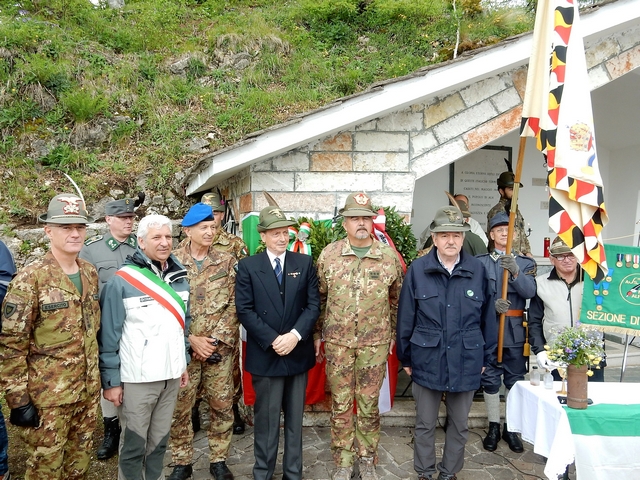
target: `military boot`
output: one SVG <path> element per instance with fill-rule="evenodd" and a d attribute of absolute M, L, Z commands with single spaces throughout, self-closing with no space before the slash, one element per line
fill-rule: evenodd
<path fill-rule="evenodd" d="M 500 439 L 500 424 L 496 422 L 489 422 L 489 430 L 486 437 L 483 440 L 483 446 L 485 450 L 493 452 L 497 449 L 497 446 Z"/>
<path fill-rule="evenodd" d="M 352 467 L 338 467 L 336 471 L 332 476 L 332 480 L 351 480 L 351 479 L 353 475 L 353 471 Z"/>
<path fill-rule="evenodd" d="M 103 441 L 97 452 L 97 458 L 100 460 L 106 460 L 114 456 L 118 451 L 121 430 L 118 417 L 104 417 L 104 436 Z"/>
<path fill-rule="evenodd" d="M 378 475 L 377 475 L 373 457 L 361 457 L 359 460 L 359 464 L 360 476 L 361 480 L 378 480 Z"/>
<path fill-rule="evenodd" d="M 190 465 L 175 465 L 173 470 L 167 480 L 185 480 L 189 479 L 192 475 L 193 471 L 193 467 Z"/>
<path fill-rule="evenodd" d="M 234 403 L 232 409 L 233 407 L 233 413 L 234 417 L 233 424 L 233 434 L 238 435 L 242 435 L 245 431 L 245 423 L 239 413 L 238 405 Z"/>
<path fill-rule="evenodd" d="M 523 445 L 517 433 L 508 431 L 507 423 L 504 423 L 504 427 L 503 432 L 502 439 L 506 441 L 512 451 L 516 453 L 520 453 L 524 451 Z"/>
<path fill-rule="evenodd" d="M 229 469 L 224 461 L 218 461 L 220 462 L 210 463 L 210 472 L 213 476 L 215 480 L 234 480 L 234 477 L 232 473 Z"/>

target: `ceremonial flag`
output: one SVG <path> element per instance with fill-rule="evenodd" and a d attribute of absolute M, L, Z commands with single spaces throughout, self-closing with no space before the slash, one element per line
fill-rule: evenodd
<path fill-rule="evenodd" d="M 607 272 L 606 258 L 601 233 L 608 220 L 604 202 L 603 184 L 598 165 L 589 84 L 577 0 L 539 0 L 533 37 L 533 49 L 530 61 L 522 117 L 521 136 L 536 136 L 536 147 L 546 156 L 550 191 L 549 210 L 549 225 L 570 247 L 590 277 L 599 282 Z"/>

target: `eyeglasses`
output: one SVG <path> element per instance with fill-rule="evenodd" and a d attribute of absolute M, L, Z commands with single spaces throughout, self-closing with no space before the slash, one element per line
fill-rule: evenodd
<path fill-rule="evenodd" d="M 568 254 L 560 255 L 552 255 L 553 257 L 554 258 L 561 262 L 567 261 L 571 261 L 577 258 L 571 253 Z"/>

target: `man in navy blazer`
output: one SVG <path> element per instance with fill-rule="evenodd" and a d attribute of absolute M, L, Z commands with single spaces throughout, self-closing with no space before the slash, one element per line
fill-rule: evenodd
<path fill-rule="evenodd" d="M 236 307 L 239 320 L 247 332 L 245 369 L 251 374 L 256 397 L 254 408 L 254 462 L 253 475 L 255 480 L 272 480 L 278 449 L 281 409 L 284 414 L 284 433 L 283 480 L 302 480 L 302 423 L 308 370 L 315 365 L 313 330 L 320 311 L 320 300 L 316 270 L 311 256 L 286 251 L 289 240 L 288 227 L 295 224 L 287 219 L 278 207 L 267 207 L 261 211 L 257 228 L 266 247 L 265 252 L 240 260 L 236 280 Z"/>

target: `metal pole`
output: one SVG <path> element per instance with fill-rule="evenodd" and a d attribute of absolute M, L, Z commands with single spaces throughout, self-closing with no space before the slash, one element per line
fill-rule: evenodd
<path fill-rule="evenodd" d="M 625 345 L 623 355 L 621 370 L 620 377 L 620 382 L 623 382 L 625 372 L 626 368 L 627 359 L 628 351 L 628 347 L 630 342 L 628 338 L 630 336 L 627 334 L 625 334 Z M 632 342 L 635 337 L 634 336 L 631 340 Z"/>

